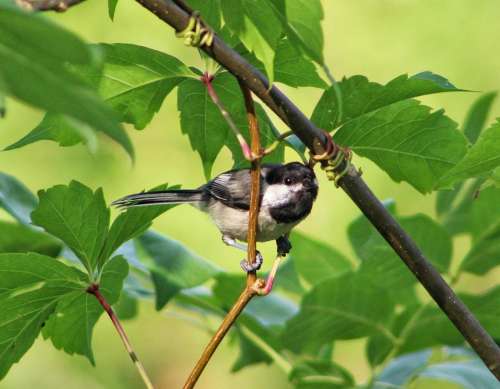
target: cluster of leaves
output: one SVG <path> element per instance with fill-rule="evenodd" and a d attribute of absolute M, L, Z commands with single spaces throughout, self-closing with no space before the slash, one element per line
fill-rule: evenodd
<path fill-rule="evenodd" d="M 317 72 L 322 69 L 329 73 L 324 61 L 321 22 L 323 12 L 319 0 L 193 0 L 189 2 L 232 47 L 274 81 L 291 86 L 325 89 L 310 119 L 320 127 L 333 132 L 335 141 L 374 161 L 396 181 L 406 181 L 422 193 L 441 188 L 454 188 L 437 194 L 436 207 L 441 224 L 423 215 L 397 218 L 438 269 L 456 284 L 461 273 L 486 274 L 498 265 L 500 225 L 499 156 L 500 121 L 483 131 L 494 94 L 485 94 L 475 103 L 462 129 L 443 113 L 420 104 L 416 97 L 435 93 L 460 91 L 442 77 L 425 71 L 412 77 L 401 75 L 383 86 L 358 75 L 329 86 Z M 229 274 L 169 238 L 147 230 L 152 220 L 169 208 L 165 207 L 132 209 L 118 216 L 110 226 L 110 215 L 101 190 L 94 191 L 77 182 L 39 192 L 39 201 L 13 177 L 0 175 L 0 206 L 16 220 L 0 224 L 0 378 L 28 350 L 40 332 L 67 353 L 84 355 L 93 363 L 91 341 L 93 328 L 103 310 L 86 288 L 95 283 L 123 318 L 133 317 L 138 298 L 154 297 L 157 309 L 186 309 L 199 315 L 224 316 L 244 284 L 243 276 Z M 491 375 L 477 360 L 460 348 L 431 353 L 428 348 L 464 343 L 460 335 L 434 304 L 417 297 L 415 279 L 363 216 L 352 222 L 348 232 L 357 259 L 349 259 L 333 247 L 296 232 L 292 237 L 294 252 L 280 272 L 278 284 L 281 292 L 253 300 L 241 317 L 232 335 L 238 339 L 242 353 L 233 366 L 234 371 L 259 362 L 276 362 L 298 388 L 345 388 L 357 386 L 348 370 L 331 361 L 335 340 L 366 338 L 366 355 L 375 372 L 369 385 L 379 388 L 401 387 L 416 379 L 450 380 L 465 388 L 496 387 Z M 0 4 L 0 114 L 4 114 L 4 96 L 13 97 L 48 112 L 38 126 L 6 149 L 15 149 L 40 140 L 54 140 L 64 147 L 84 142 L 93 150 L 98 130 L 115 140 L 133 157 L 133 147 L 121 123 L 130 123 L 140 131 L 149 124 L 167 95 L 176 88 L 182 130 L 189 138 L 193 149 L 200 155 L 205 176 L 210 177 L 213 163 L 224 146 L 230 148 L 236 165 L 243 163 L 238 144 L 199 78 L 202 72 L 165 53 L 132 44 L 89 44 L 39 15 L 24 13 L 3 0 Z M 240 89 L 230 73 L 217 71 L 213 86 L 245 136 L 248 132 Z M 498 286 L 480 295 L 460 295 L 494 337 L 499 338 Z M 455 272 L 450 269 L 453 236 L 467 233 L 473 244 Z M 276 139 L 277 131 L 261 106 L 257 106 L 264 147 Z M 283 159 L 283 147 L 269 157 L 276 162 Z M 118 0 L 110 0 L 110 16 L 114 15 Z M 300 152 L 296 138 L 288 143 Z"/>
<path fill-rule="evenodd" d="M 359 75 L 350 77 L 330 86 L 318 75 L 318 69 L 326 68 L 323 56 L 323 40 L 320 24 L 323 12 L 319 1 L 277 0 L 221 0 L 199 1 L 190 1 L 191 6 L 200 10 L 209 24 L 243 56 L 258 68 L 266 71 L 270 79 L 295 87 L 309 86 L 325 90 L 312 115 L 312 119 L 319 127 L 335 132 L 334 138 L 339 144 L 350 147 L 356 154 L 372 159 L 396 181 L 406 181 L 423 193 L 442 188 L 450 188 L 466 178 L 490 176 L 496 182 L 499 176 L 498 139 L 500 135 L 500 123 L 494 123 L 478 140 L 476 133 L 458 131 L 457 124 L 440 111 L 433 111 L 413 98 L 434 93 L 460 91 L 443 77 L 427 72 L 410 77 L 402 75 L 384 85 L 372 82 Z M 1 6 L 0 55 L 0 93 L 11 96 L 48 111 L 41 123 L 7 149 L 14 149 L 41 140 L 54 140 L 64 147 L 84 142 L 93 150 L 96 146 L 96 131 L 101 131 L 115 140 L 133 157 L 133 147 L 120 122 L 131 123 L 137 129 L 144 129 L 159 109 L 166 96 L 177 88 L 182 131 L 189 137 L 193 149 L 200 155 L 205 175 L 210 177 L 212 165 L 224 145 L 231 150 L 236 166 L 243 163 L 238 143 L 220 113 L 216 110 L 199 78 L 202 70 L 191 68 L 174 57 L 145 47 L 128 44 L 87 45 L 76 36 L 39 16 L 26 14 L 2 2 Z M 214 83 L 215 89 L 240 128 L 247 133 L 244 108 L 237 82 L 227 73 L 218 71 Z M 279 134 L 262 107 L 257 106 L 265 146 L 273 142 Z M 281 147 L 269 160 L 277 161 L 284 159 Z M 486 106 L 492 102 L 495 94 L 488 94 L 480 104 Z M 114 15 L 117 1 L 110 1 L 110 15 Z M 301 152 L 300 141 L 287 143 Z M 40 40 L 53 43 L 42 48 Z"/>
<path fill-rule="evenodd" d="M 245 285 L 244 275 L 229 273 L 165 236 L 147 230 L 153 219 L 169 209 L 165 206 L 131 209 L 120 214 L 110 226 L 109 212 L 100 189 L 94 192 L 77 181 L 39 192 L 39 201 L 13 177 L 3 174 L 0 178 L 0 204 L 17 222 L 0 222 L 0 276 L 2 312 L 0 319 L 1 376 L 27 351 L 40 332 L 58 348 L 70 353 L 84 355 L 94 364 L 91 343 L 93 327 L 103 311 L 94 296 L 86 292 L 89 285 L 98 283 L 104 295 L 123 319 L 135 316 L 137 299 L 154 297 L 157 310 L 165 309 L 186 310 L 192 315 L 223 317 Z M 366 356 L 374 372 L 369 388 L 402 387 L 415 380 L 436 380 L 453 382 L 464 388 L 493 387 L 497 384 L 490 372 L 466 349 L 440 349 L 442 345 L 463 346 L 463 338 L 433 302 L 417 297 L 417 281 L 363 215 L 349 224 L 348 235 L 357 259 L 349 259 L 334 247 L 297 232 L 292 233 L 293 253 L 279 272 L 278 291 L 265 298 L 255 298 L 243 313 L 232 333 L 239 343 L 240 355 L 232 367 L 233 372 L 256 363 L 277 363 L 297 388 L 348 388 L 358 385 L 347 369 L 332 361 L 335 341 L 366 338 Z M 450 199 L 450 192 L 440 192 L 436 205 L 442 224 L 422 214 L 399 217 L 393 202 L 386 205 L 435 266 L 456 285 L 462 273 L 485 274 L 499 265 L 500 248 L 498 242 L 500 208 L 496 209 L 490 205 L 500 203 L 500 189 L 491 186 L 481 191 L 477 198 L 473 196 L 482 182 L 471 180 L 455 193 L 455 199 Z M 500 297 L 500 287 L 495 287 L 479 295 L 464 293 L 460 296 L 493 337 L 500 338 L 499 328 L 500 312 L 496 303 Z M 472 237 L 472 246 L 453 272 L 451 266 L 453 236 L 466 233 Z"/>
<path fill-rule="evenodd" d="M 94 297 L 85 292 L 89 285 L 98 281 L 105 296 L 125 318 L 132 318 L 137 298 L 155 298 L 157 310 L 169 305 L 174 309 L 184 309 L 202 315 L 223 316 L 235 300 L 245 282 L 243 276 L 229 274 L 165 236 L 147 230 L 153 219 L 166 211 L 168 207 L 131 209 L 119 215 L 109 227 L 109 214 L 101 189 L 94 192 L 76 181 L 65 187 L 60 185 L 39 193 L 39 201 L 13 177 L 2 175 L 0 182 L 0 204 L 18 223 L 1 222 L 0 261 L 3 311 L 0 327 L 5 336 L 1 343 L 0 370 L 2 374 L 27 351 L 42 328 L 42 335 L 64 351 L 84 355 L 94 362 L 91 346 L 92 329 L 102 311 Z M 400 387 L 413 380 L 430 378 L 451 381 L 470 389 L 485 381 L 492 388 L 496 383 L 489 372 L 470 356 L 466 358 L 431 357 L 430 348 L 446 345 L 462 345 L 464 339 L 434 304 L 417 297 L 415 279 L 397 256 L 364 217 L 359 217 L 349 225 L 348 234 L 357 259 L 351 260 L 334 248 L 298 232 L 291 237 L 294 247 L 291 258 L 280 271 L 278 286 L 282 290 L 264 299 L 256 298 L 244 312 L 233 334 L 240 344 L 241 354 L 233 366 L 233 372 L 258 362 L 275 362 L 283 368 L 297 387 L 318 387 L 333 380 L 338 388 L 354 386 L 354 381 L 348 370 L 332 362 L 332 351 L 336 340 L 366 338 L 366 357 L 376 373 L 371 381 L 374 386 L 390 384 Z M 500 249 L 498 245 L 500 189 L 490 186 L 477 192 L 484 184 L 484 179 L 471 179 L 453 191 L 440 191 L 436 199 L 436 208 L 441 224 L 422 214 L 406 217 L 397 216 L 394 203 L 386 205 L 439 271 L 457 283 L 462 273 L 485 274 L 499 265 Z M 500 315 L 496 302 L 500 296 L 500 288 L 496 287 L 481 295 L 464 294 L 460 296 L 492 335 L 500 339 L 497 325 Z M 451 266 L 453 236 L 466 233 L 472 237 L 472 247 L 452 273 Z M 468 126 L 478 140 L 485 123 L 484 118 Z M 475 117 L 482 104 L 475 104 L 468 117 Z M 31 226 L 30 221 L 44 229 L 45 233 Z M 210 288 L 203 286 L 209 280 L 215 281 Z M 400 374 L 403 365 L 406 376 Z"/>

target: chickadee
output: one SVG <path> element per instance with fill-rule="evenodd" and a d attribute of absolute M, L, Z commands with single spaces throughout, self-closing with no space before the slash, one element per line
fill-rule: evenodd
<path fill-rule="evenodd" d="M 142 206 L 188 203 L 209 214 L 222 234 L 222 239 L 225 244 L 246 251 L 248 246 L 235 240 L 247 242 L 251 176 L 249 169 L 240 169 L 226 172 L 219 175 L 198 189 L 190 190 L 170 190 L 154 192 L 146 192 L 129 195 L 115 201 L 113 205 L 123 208 Z M 298 162 L 294 162 L 286 164 L 264 164 L 261 169 L 260 204 L 257 229 L 257 240 L 262 242 L 276 240 L 279 254 L 287 254 L 292 247 L 287 237 L 292 228 L 306 218 L 310 213 L 318 192 L 318 183 L 313 170 L 309 167 Z M 250 265 L 245 259 L 241 263 L 241 267 L 248 272 L 258 270 L 263 262 L 261 254 L 257 252 L 256 261 Z"/>

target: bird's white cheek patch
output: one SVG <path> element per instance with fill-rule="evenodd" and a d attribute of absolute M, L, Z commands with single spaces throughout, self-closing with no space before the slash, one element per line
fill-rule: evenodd
<path fill-rule="evenodd" d="M 262 204 L 264 206 L 278 206 L 290 202 L 294 193 L 302 190 L 302 184 L 299 183 L 294 185 L 275 184 L 267 187 L 264 194 Z"/>

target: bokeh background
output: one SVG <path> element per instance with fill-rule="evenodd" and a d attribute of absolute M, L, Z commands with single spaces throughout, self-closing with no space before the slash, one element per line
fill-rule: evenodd
<path fill-rule="evenodd" d="M 427 70 L 443 75 L 460 88 L 484 92 L 498 89 L 500 85 L 500 10 L 497 0 L 468 1 L 464 0 L 380 0 L 376 1 L 324 0 L 325 18 L 323 22 L 326 60 L 336 77 L 363 74 L 371 80 L 384 83 L 403 73 L 413 74 Z M 82 146 L 62 148 L 51 142 L 40 142 L 18 150 L 0 153 L 0 170 L 16 176 L 34 191 L 76 179 L 94 188 L 103 186 L 107 201 L 165 182 L 197 187 L 204 181 L 199 157 L 192 151 L 187 137 L 181 135 L 176 107 L 176 94 L 172 93 L 166 100 L 160 112 L 144 131 L 129 130 L 138 157 L 134 167 L 120 147 L 103 137 L 97 153 L 92 155 Z M 93 343 L 98 367 L 92 367 L 84 357 L 73 357 L 55 349 L 48 341 L 39 338 L 34 346 L 0 383 L 0 388 L 132 388 L 141 387 L 141 383 L 109 320 L 102 318 L 96 326 Z M 163 312 L 155 312 L 151 303 L 144 302 L 136 319 L 124 323 L 137 352 L 159 388 L 179 388 L 209 338 L 208 333 L 186 322 L 167 307 Z M 46 14 L 50 18 L 83 37 L 89 42 L 127 42 L 158 49 L 180 58 L 190 65 L 201 65 L 198 55 L 175 38 L 171 29 L 133 1 L 119 1 L 114 23 L 107 18 L 107 1 L 89 0 L 63 14 Z M 171 210 L 155 222 L 154 228 L 185 244 L 197 253 L 232 271 L 238 271 L 241 254 L 223 245 L 218 232 L 205 215 L 187 206 Z M 301 231 L 332 244 L 350 257 L 354 258 L 346 236 L 346 225 L 360 213 L 344 193 L 321 179 L 319 199 L 310 218 L 299 226 Z M 229 374 L 230 367 L 238 353 L 237 345 L 224 341 L 200 381 L 198 388 L 288 388 L 287 379 L 277 367 L 261 365 L 248 368 L 237 374 Z M 356 157 L 355 164 L 363 168 L 365 179 L 381 199 L 393 198 L 401 215 L 423 212 L 434 217 L 434 195 L 423 196 L 406 184 L 396 184 L 368 160 Z M 44 113 L 9 99 L 7 117 L 0 121 L 0 149 L 17 140 L 39 122 Z M 363 351 L 364 341 L 337 342 L 334 354 L 336 360 L 350 369 L 360 381 L 367 377 L 369 370 Z M 422 100 L 434 108 L 444 108 L 455 121 L 462 123 L 467 110 L 478 93 L 458 93 L 429 96 Z M 321 92 L 311 88 L 283 88 L 303 111 L 310 114 Z M 500 274 L 496 272 L 478 286 L 478 279 L 467 277 L 461 288 L 485 288 L 498 281 Z M 212 171 L 217 172 L 231 168 L 229 152 L 223 151 Z M 468 245 L 466 238 L 458 240 L 454 248 L 454 258 L 462 257 Z M 261 245 L 265 257 L 272 255 L 274 244 Z M 493 107 L 491 118 L 500 116 L 500 100 Z M 283 125 L 274 117 L 276 125 L 283 130 Z"/>

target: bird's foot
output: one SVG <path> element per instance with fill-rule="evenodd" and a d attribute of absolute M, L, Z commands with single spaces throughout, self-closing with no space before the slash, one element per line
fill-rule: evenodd
<path fill-rule="evenodd" d="M 240 262 L 240 265 L 243 270 L 248 273 L 250 272 L 254 272 L 260 269 L 263 262 L 263 258 L 260 252 L 258 250 L 256 253 L 255 262 L 251 263 L 251 264 L 245 259 Z"/>
<path fill-rule="evenodd" d="M 290 252 L 292 248 L 292 244 L 286 236 L 281 236 L 283 237 L 279 237 L 276 241 L 277 249 L 277 254 L 282 257 L 284 257 Z"/>

